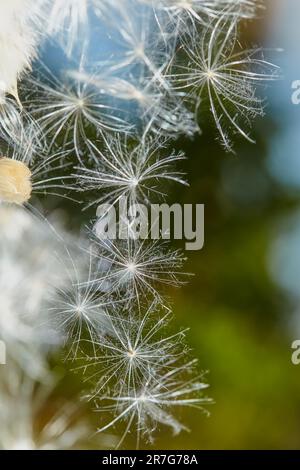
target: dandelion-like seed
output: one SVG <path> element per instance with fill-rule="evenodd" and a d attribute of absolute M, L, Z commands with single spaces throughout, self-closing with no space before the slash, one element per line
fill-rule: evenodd
<path fill-rule="evenodd" d="M 177 407 L 188 407 L 197 408 L 207 413 L 204 406 L 213 402 L 212 400 L 202 395 L 203 390 L 209 386 L 203 380 L 203 376 L 190 378 L 189 375 L 192 374 L 196 361 L 193 360 L 179 366 L 173 365 L 173 367 L 164 369 L 149 369 L 147 378 L 140 389 L 135 389 L 129 390 L 127 394 L 112 396 L 100 396 L 96 400 L 97 410 L 99 413 L 107 411 L 114 413 L 114 417 L 109 423 L 98 429 L 98 432 L 102 432 L 122 422 L 125 423 L 125 430 L 118 444 L 118 447 L 122 444 L 126 436 L 134 430 L 137 440 L 137 447 L 139 447 L 140 439 L 143 438 L 153 441 L 153 432 L 161 425 L 170 427 L 175 435 L 179 433 L 183 430 L 188 430 L 185 426 L 176 419 L 172 413 L 172 408 Z M 109 403 L 106 405 L 101 403 Z"/>
<path fill-rule="evenodd" d="M 158 14 L 155 15 L 151 8 L 145 8 L 134 1 L 126 1 L 121 4 L 116 4 L 113 10 L 115 29 L 117 33 L 116 42 L 119 43 L 119 51 L 114 54 L 112 60 L 107 63 L 111 72 L 122 71 L 129 71 L 137 66 L 146 76 L 155 76 L 157 81 L 163 86 L 165 82 L 161 71 L 161 67 L 165 62 L 170 62 L 176 43 L 176 36 L 172 35 L 166 22 L 164 24 L 158 23 Z"/>
<path fill-rule="evenodd" d="M 71 342 L 72 346 L 70 353 L 76 355 L 80 342 L 86 332 L 92 340 L 98 333 L 104 329 L 106 315 L 103 309 L 103 302 L 100 301 L 97 295 L 93 292 L 91 287 L 84 287 L 76 285 L 69 289 L 61 290 L 55 293 L 53 301 L 53 306 L 49 308 L 49 312 L 53 326 L 64 333 L 67 343 Z"/>
<path fill-rule="evenodd" d="M 172 167 L 184 158 L 183 153 L 170 152 L 166 157 L 158 153 L 164 149 L 164 140 L 147 139 L 139 143 L 131 143 L 129 139 L 116 136 L 110 139 L 105 139 L 105 147 L 101 151 L 93 142 L 88 142 L 89 151 L 94 163 L 94 169 L 83 167 L 78 167 L 77 179 L 83 191 L 95 191 L 95 197 L 87 206 L 103 204 L 116 204 L 122 197 L 128 199 L 130 204 L 141 203 L 148 203 L 152 195 L 161 198 L 164 194 L 160 189 L 160 182 L 163 186 L 168 182 L 174 182 L 186 184 L 183 178 L 183 173 Z"/>
<path fill-rule="evenodd" d="M 187 135 L 192 136 L 200 130 L 194 119 L 194 115 L 187 108 L 184 103 L 185 93 L 175 90 L 168 75 L 169 60 L 160 67 L 158 74 L 148 75 L 142 71 L 132 81 L 108 75 L 104 77 L 96 75 L 92 77 L 84 73 L 74 75 L 78 80 L 84 83 L 90 83 L 109 96 L 120 101 L 121 110 L 125 103 L 129 109 L 124 118 L 129 130 L 133 127 L 138 131 L 142 130 L 143 136 L 152 133 L 158 137 L 166 137 L 182 135 Z"/>
<path fill-rule="evenodd" d="M 52 304 L 49 308 L 50 321 L 54 328 L 64 335 L 66 344 L 71 346 L 70 350 L 67 357 L 75 358 L 77 354 L 82 340 L 87 337 L 94 346 L 99 335 L 104 333 L 110 323 L 110 317 L 109 313 L 110 309 L 115 310 L 118 304 L 117 300 L 110 297 L 106 291 L 106 284 L 93 281 L 91 270 L 92 266 L 90 261 L 88 272 L 81 265 L 80 274 L 78 268 L 71 259 L 71 270 L 69 270 L 69 284 L 63 289 L 59 289 L 54 292 Z M 80 284 L 80 276 L 86 280 L 84 285 Z"/>
<path fill-rule="evenodd" d="M 128 300 L 133 299 L 140 300 L 140 298 L 149 296 L 155 299 L 160 303 L 164 302 L 160 293 L 161 286 L 177 286 L 181 284 L 180 275 L 182 275 L 180 270 L 185 260 L 183 254 L 178 250 L 169 249 L 162 245 L 161 240 L 149 240 L 133 239 L 130 235 L 125 240 L 119 239 L 115 240 L 101 239 L 95 235 L 93 236 L 95 257 L 94 276 L 95 282 L 103 282 L 104 278 L 108 283 L 110 292 L 122 291 L 126 293 Z"/>
<path fill-rule="evenodd" d="M 29 108 L 32 114 L 36 119 L 43 132 L 44 136 L 48 141 L 49 150 L 53 147 L 54 143 L 58 143 L 62 146 L 64 150 L 75 150 L 77 156 L 80 162 L 82 157 L 88 137 L 91 133 L 95 136 L 116 131 L 128 131 L 128 125 L 123 119 L 118 116 L 119 111 L 109 104 L 105 102 L 105 95 L 99 90 L 89 83 L 83 83 L 82 81 L 74 80 L 69 76 L 62 81 L 56 77 L 48 70 L 47 73 L 41 75 L 39 80 L 31 79 L 28 86 L 32 88 L 34 92 L 34 98 L 29 98 L 27 102 Z"/>
<path fill-rule="evenodd" d="M 190 92 L 193 96 L 198 97 L 197 112 L 201 115 L 201 100 L 207 96 L 210 104 L 210 109 L 222 141 L 227 150 L 231 150 L 231 142 L 226 129 L 229 126 L 234 134 L 240 134 L 250 142 L 254 142 L 244 127 L 244 122 L 248 128 L 256 116 L 263 115 L 263 100 L 256 93 L 256 86 L 268 80 L 274 80 L 278 78 L 275 66 L 258 57 L 259 50 L 248 50 L 236 51 L 237 37 L 236 33 L 237 21 L 231 21 L 228 28 L 227 17 L 222 17 L 213 25 L 208 27 L 205 33 L 196 41 L 193 33 L 186 41 L 184 49 L 188 57 L 188 64 L 179 66 L 178 73 L 174 79 L 177 83 L 178 88 Z"/>
<path fill-rule="evenodd" d="M 156 302 L 153 302 L 140 318 L 136 318 L 123 310 L 117 315 L 111 316 L 109 325 L 105 334 L 99 334 L 98 338 L 93 345 L 95 349 L 95 355 L 84 354 L 80 359 L 83 363 L 76 370 L 83 370 L 87 378 L 86 380 L 96 384 L 93 391 L 89 396 L 90 400 L 102 393 L 106 393 L 108 389 L 113 390 L 121 396 L 128 393 L 134 389 L 139 390 L 148 378 L 150 369 L 154 371 L 162 366 L 171 368 L 174 361 L 182 357 L 185 351 L 182 347 L 182 341 L 186 333 L 182 331 L 166 337 L 164 331 L 170 320 L 169 311 L 157 320 Z"/>

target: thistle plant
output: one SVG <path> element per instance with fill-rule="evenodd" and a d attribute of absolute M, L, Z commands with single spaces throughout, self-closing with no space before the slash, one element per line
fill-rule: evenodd
<path fill-rule="evenodd" d="M 172 249 L 165 240 L 136 239 L 133 235 L 132 220 L 126 218 L 115 224 L 118 232 L 127 235 L 113 239 L 103 239 L 100 232 L 109 208 L 117 209 L 121 200 L 150 207 L 153 202 L 160 202 L 166 196 L 166 184 L 188 184 L 180 165 L 184 154 L 172 150 L 172 143 L 180 134 L 190 137 L 200 132 L 202 116 L 212 115 L 221 140 L 227 150 L 232 150 L 233 137 L 238 134 L 253 143 L 248 128 L 254 118 L 263 113 L 263 99 L 256 92 L 256 86 L 276 78 L 276 68 L 257 55 L 260 51 L 239 47 L 239 20 L 253 17 L 260 2 L 252 0 L 51 0 L 14 0 L 0 7 L 0 18 L 9 21 L 9 32 L 16 35 L 18 52 L 8 36 L 0 32 L 0 127 L 1 149 L 0 168 L 0 209 L 7 212 L 5 234 L 11 233 L 15 209 L 21 221 L 29 217 L 27 210 L 37 211 L 32 195 L 44 192 L 49 199 L 53 193 L 80 199 L 85 209 L 94 207 L 97 212 L 85 233 L 85 245 L 72 256 L 64 233 L 55 237 L 55 248 L 63 262 L 55 272 L 60 274 L 59 284 L 51 270 L 44 272 L 43 254 L 38 253 L 38 262 L 32 264 L 25 251 L 24 237 L 11 238 L 12 253 L 6 251 L 0 261 L 0 281 L 5 313 L 0 314 L 1 333 L 4 339 L 17 345 L 14 359 L 27 374 L 25 355 L 28 335 L 41 347 L 46 343 L 47 332 L 52 331 L 55 343 L 66 346 L 65 359 L 84 378 L 83 394 L 86 400 L 97 411 L 99 435 L 111 428 L 117 433 L 123 427 L 117 446 L 123 445 L 128 434 L 134 432 L 138 447 L 143 439 L 153 441 L 156 429 L 166 425 L 176 434 L 187 427 L 176 418 L 177 407 L 205 408 L 212 401 L 202 393 L 208 386 L 185 342 L 186 331 L 169 332 L 171 302 L 165 288 L 180 285 L 187 279 L 182 272 L 185 256 L 181 251 Z M 59 70 L 35 58 L 47 45 L 49 40 L 65 58 Z M 12 303 L 20 278 L 26 281 L 18 299 L 21 306 L 28 297 L 28 315 Z M 55 443 L 50 434 L 49 445 L 55 448 L 74 441 L 78 431 L 69 436 L 67 429 Z M 32 272 L 22 271 L 22 259 L 28 262 Z M 104 39 L 98 32 L 102 30 L 110 51 L 100 47 Z M 36 330 L 37 315 L 43 319 L 41 329 Z M 15 20 L 16 14 L 24 19 L 19 25 Z M 51 243 L 46 236 L 47 247 L 52 252 Z M 209 103 L 209 113 L 203 104 L 206 99 Z M 7 203 L 22 206 L 13 209 Z M 108 210 L 99 211 L 104 203 Z M 16 85 L 19 80 L 20 100 Z M 42 356 L 47 365 L 47 353 Z M 25 38 L 18 47 L 20 36 Z"/>

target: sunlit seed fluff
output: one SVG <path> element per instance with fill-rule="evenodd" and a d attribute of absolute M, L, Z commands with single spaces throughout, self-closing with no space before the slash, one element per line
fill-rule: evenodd
<path fill-rule="evenodd" d="M 57 396 L 59 383 L 47 368 L 45 374 L 40 381 L 28 376 L 9 356 L 9 374 L 2 369 L 0 373 L 0 417 L 1 423 L 0 450 L 55 450 L 59 449 L 66 450 L 80 448 L 86 435 L 90 433 L 89 427 L 83 417 L 79 407 Z"/>
<path fill-rule="evenodd" d="M 5 202 L 19 204 L 23 204 L 29 200 L 32 192 L 31 171 L 25 163 L 5 157 L 1 157 L 0 160 L 0 202 Z"/>
<path fill-rule="evenodd" d="M 0 101 L 3 101 L 6 93 L 13 94 L 18 100 L 17 91 L 17 83 L 18 79 L 23 72 L 30 67 L 31 62 L 36 53 L 38 25 L 39 25 L 39 13 L 45 0 L 10 0 L 0 2 L 0 55 L 1 59 L 0 64 Z"/>

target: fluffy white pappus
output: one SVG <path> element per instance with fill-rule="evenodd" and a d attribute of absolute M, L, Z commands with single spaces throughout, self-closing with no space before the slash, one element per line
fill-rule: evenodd
<path fill-rule="evenodd" d="M 64 249 L 49 224 L 41 221 L 21 207 L 1 204 L 0 209 L 0 237 L 1 241 L 0 254 L 0 339 L 5 342 L 7 350 L 17 363 L 26 370 L 29 375 L 39 376 L 42 372 L 46 356 L 49 350 L 60 345 L 61 339 L 54 330 L 50 331 L 48 317 L 47 302 L 56 286 L 64 286 L 66 281 L 55 254 L 63 260 L 64 254 Z M 64 234 L 65 244 L 69 238 Z"/>
<path fill-rule="evenodd" d="M 157 81 L 164 85 L 163 77 L 161 75 L 160 69 L 163 63 L 170 61 L 175 51 L 177 37 L 169 27 L 168 23 L 158 19 L 158 15 L 150 8 L 142 8 L 135 0 L 125 1 L 116 10 L 114 14 L 114 28 L 117 33 L 115 40 L 119 47 L 113 54 L 111 58 L 110 71 L 128 71 L 139 65 L 147 76 L 155 76 Z"/>
<path fill-rule="evenodd" d="M 170 312 L 163 313 L 160 319 L 156 317 L 162 312 L 157 311 L 157 303 L 153 302 L 140 317 L 132 312 L 123 309 L 119 313 L 113 312 L 110 317 L 110 324 L 105 333 L 99 332 L 98 337 L 93 344 L 93 355 L 85 343 L 81 344 L 81 354 L 76 358 L 80 365 L 74 369 L 78 372 L 82 371 L 86 380 L 93 385 L 93 390 L 87 398 L 91 400 L 101 395 L 105 395 L 112 389 L 116 395 L 123 395 L 136 388 L 136 394 L 148 378 L 148 371 L 152 369 L 152 375 L 155 379 L 155 371 L 160 369 L 162 365 L 171 367 L 174 361 L 183 357 L 186 351 L 182 343 L 186 333 L 182 331 L 169 335 L 167 327 L 170 320 Z"/>
<path fill-rule="evenodd" d="M 162 240 L 136 239 L 132 236 L 129 228 L 129 236 L 127 232 L 128 228 L 125 222 L 121 230 L 125 230 L 122 237 L 114 240 L 105 239 L 97 235 L 97 228 L 95 227 L 93 235 L 91 232 L 94 253 L 93 270 L 93 282 L 102 285 L 105 279 L 107 283 L 107 289 L 111 292 L 121 292 L 123 296 L 126 295 L 128 305 L 135 303 L 139 304 L 144 300 L 151 301 L 154 299 L 163 306 L 166 301 L 162 295 L 161 291 L 164 286 L 171 286 L 175 287 L 185 283 L 182 279 L 184 275 L 181 270 L 186 259 L 181 251 L 170 249 Z"/>
<path fill-rule="evenodd" d="M 26 87 L 28 91 L 28 96 L 25 103 L 29 111 L 36 120 L 41 129 L 46 141 L 50 153 L 55 143 L 65 150 L 75 151 L 80 162 L 84 157 L 88 136 L 97 136 L 116 131 L 126 132 L 130 127 L 124 119 L 125 111 L 115 108 L 104 92 L 95 87 L 92 81 L 86 82 L 77 79 L 77 75 L 81 75 L 82 65 L 80 65 L 78 74 L 67 73 L 62 77 L 58 77 L 45 67 L 39 73 L 37 79 L 32 77 L 28 79 Z"/>
<path fill-rule="evenodd" d="M 17 82 L 26 69 L 29 69 L 32 61 L 36 55 L 39 35 L 42 9 L 45 2 L 44 0 L 12 0 L 8 1 L 2 1 L 0 5 L 0 55 L 1 59 L 0 64 L 0 102 L 3 102 L 6 94 L 11 94 L 18 100 Z"/>
<path fill-rule="evenodd" d="M 90 156 L 93 162 L 93 166 L 87 167 L 83 166 L 77 167 L 76 177 L 82 191 L 93 191 L 87 206 L 106 204 L 116 205 L 121 198 L 126 198 L 131 205 L 140 203 L 147 204 L 155 199 L 159 200 L 165 196 L 164 189 L 166 184 L 174 182 L 182 184 L 187 184 L 184 179 L 184 173 L 176 168 L 176 164 L 185 158 L 183 152 L 166 151 L 164 139 L 147 139 L 138 143 L 127 137 L 116 136 L 105 140 L 105 146 L 96 146 L 92 141 L 88 142 Z M 167 155 L 162 155 L 163 150 Z"/>
<path fill-rule="evenodd" d="M 205 25 L 210 19 L 216 19 L 225 13 L 228 16 L 239 18 L 252 18 L 261 4 L 260 0 L 138 0 L 142 3 L 150 4 L 155 9 L 165 11 L 168 15 L 170 20 L 178 26 L 178 33 L 181 29 L 185 30 L 190 27 L 189 23 L 195 25 L 198 23 L 201 25 Z"/>
<path fill-rule="evenodd" d="M 93 282 L 92 267 L 92 258 L 90 255 L 90 263 L 85 263 L 77 254 L 76 263 L 69 254 L 68 260 L 64 259 L 63 265 L 61 269 L 66 271 L 68 279 L 67 285 L 63 288 L 58 287 L 54 292 L 48 309 L 50 325 L 59 335 L 63 335 L 65 344 L 68 351 L 66 355 L 66 359 L 75 359 L 82 344 L 83 340 L 88 340 L 92 345 L 96 342 L 99 335 L 104 334 L 110 326 L 110 315 L 117 310 L 118 304 L 124 301 L 111 297 L 107 291 L 106 284 L 102 286 L 97 283 Z"/>
<path fill-rule="evenodd" d="M 89 30 L 91 26 L 91 15 L 94 14 L 100 18 L 108 12 L 113 7 L 117 0 L 48 0 L 48 7 L 47 33 L 57 40 L 67 55 L 70 56 L 78 44 L 85 41 L 89 35 Z"/>
<path fill-rule="evenodd" d="M 48 369 L 46 379 L 43 383 L 29 377 L 10 358 L 8 367 L 0 371 L 0 415 L 1 427 L 0 450 L 65 450 L 82 448 L 87 436 L 92 433 L 87 423 L 82 417 L 82 411 L 75 405 L 54 397 L 56 382 Z"/>
<path fill-rule="evenodd" d="M 8 143 L 13 143 L 14 145 L 20 141 L 23 137 L 25 135 L 24 130 L 25 125 L 26 127 L 26 122 L 30 121 L 30 117 L 24 110 L 20 111 L 19 107 L 14 98 L 10 97 L 6 97 L 5 101 L 0 103 L 0 139 Z"/>
<path fill-rule="evenodd" d="M 132 75 L 127 79 L 117 77 L 109 73 L 105 75 L 100 75 L 94 74 L 92 77 L 85 73 L 72 73 L 80 82 L 89 83 L 108 96 L 116 100 L 118 108 L 127 110 L 126 114 L 123 112 L 125 122 L 127 122 L 127 128 L 122 129 L 124 133 L 131 133 L 134 129 L 138 134 L 142 133 L 143 138 L 150 133 L 158 137 L 164 136 L 170 138 L 186 135 L 191 137 L 200 132 L 199 127 L 194 118 L 194 114 L 187 109 L 186 104 L 184 100 L 188 98 L 185 93 L 180 92 L 172 86 L 170 68 L 170 62 L 166 61 L 158 69 L 156 74 L 150 75 L 142 68 L 136 73 L 134 77 Z"/>
<path fill-rule="evenodd" d="M 202 377 L 206 374 L 195 375 L 195 368 L 196 360 L 191 360 L 180 365 L 170 364 L 166 360 L 166 366 L 156 370 L 150 368 L 145 372 L 146 378 L 140 389 L 130 388 L 123 394 L 100 396 L 95 399 L 98 413 L 112 412 L 113 416 L 109 422 L 98 429 L 99 434 L 122 423 L 124 430 L 117 447 L 121 446 L 126 436 L 133 432 L 136 437 L 137 448 L 139 447 L 141 439 L 152 442 L 154 432 L 163 425 L 172 429 L 174 435 L 189 429 L 174 416 L 174 408 L 182 408 L 186 407 L 197 408 L 208 414 L 204 406 L 212 403 L 211 399 L 203 395 L 203 391 L 208 387 Z"/>
<path fill-rule="evenodd" d="M 238 23 L 236 19 L 230 21 L 224 14 L 219 20 L 213 22 L 206 27 L 200 38 L 195 31 L 185 38 L 183 48 L 187 57 L 187 62 L 177 67 L 172 76 L 177 88 L 184 91 L 195 100 L 196 114 L 201 119 L 203 101 L 208 99 L 212 116 L 223 144 L 227 150 L 232 150 L 232 142 L 230 134 L 235 135 L 240 135 L 249 141 L 255 143 L 249 133 L 249 129 L 255 117 L 264 115 L 264 100 L 257 91 L 258 87 L 270 81 L 278 80 L 278 68 L 264 59 L 263 51 L 255 49 L 242 49 L 238 41 Z"/>

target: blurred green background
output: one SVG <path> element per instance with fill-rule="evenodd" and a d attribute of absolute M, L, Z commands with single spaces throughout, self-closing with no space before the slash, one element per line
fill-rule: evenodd
<path fill-rule="evenodd" d="M 184 148 L 188 156 L 187 169 L 191 188 L 182 192 L 182 202 L 205 203 L 205 247 L 201 252 L 189 253 L 188 271 L 195 273 L 190 283 L 175 293 L 175 318 L 178 325 L 190 326 L 189 340 L 203 369 L 209 369 L 208 381 L 211 385 L 209 392 L 216 402 L 210 408 L 211 416 L 207 418 L 192 411 L 187 416 L 191 432 L 172 439 L 168 433 L 162 433 L 156 444 L 157 448 L 222 449 L 294 449 L 300 447 L 300 366 L 291 364 L 292 341 L 300 337 L 300 232 L 296 225 L 300 220 L 300 110 L 291 103 L 291 82 L 300 78 L 300 59 L 297 51 L 300 41 L 299 21 L 300 5 L 299 0 L 271 0 L 265 3 L 266 10 L 261 12 L 261 18 L 245 26 L 245 40 L 251 44 L 261 44 L 272 50 L 265 54 L 282 67 L 283 79 L 267 89 L 268 103 L 265 117 L 256 123 L 253 131 L 257 142 L 256 146 L 240 141 L 236 146 L 236 155 L 225 154 L 216 141 L 210 123 L 203 130 L 203 135 L 192 142 L 180 142 L 180 148 Z M 284 51 L 275 51 L 279 46 Z"/>

